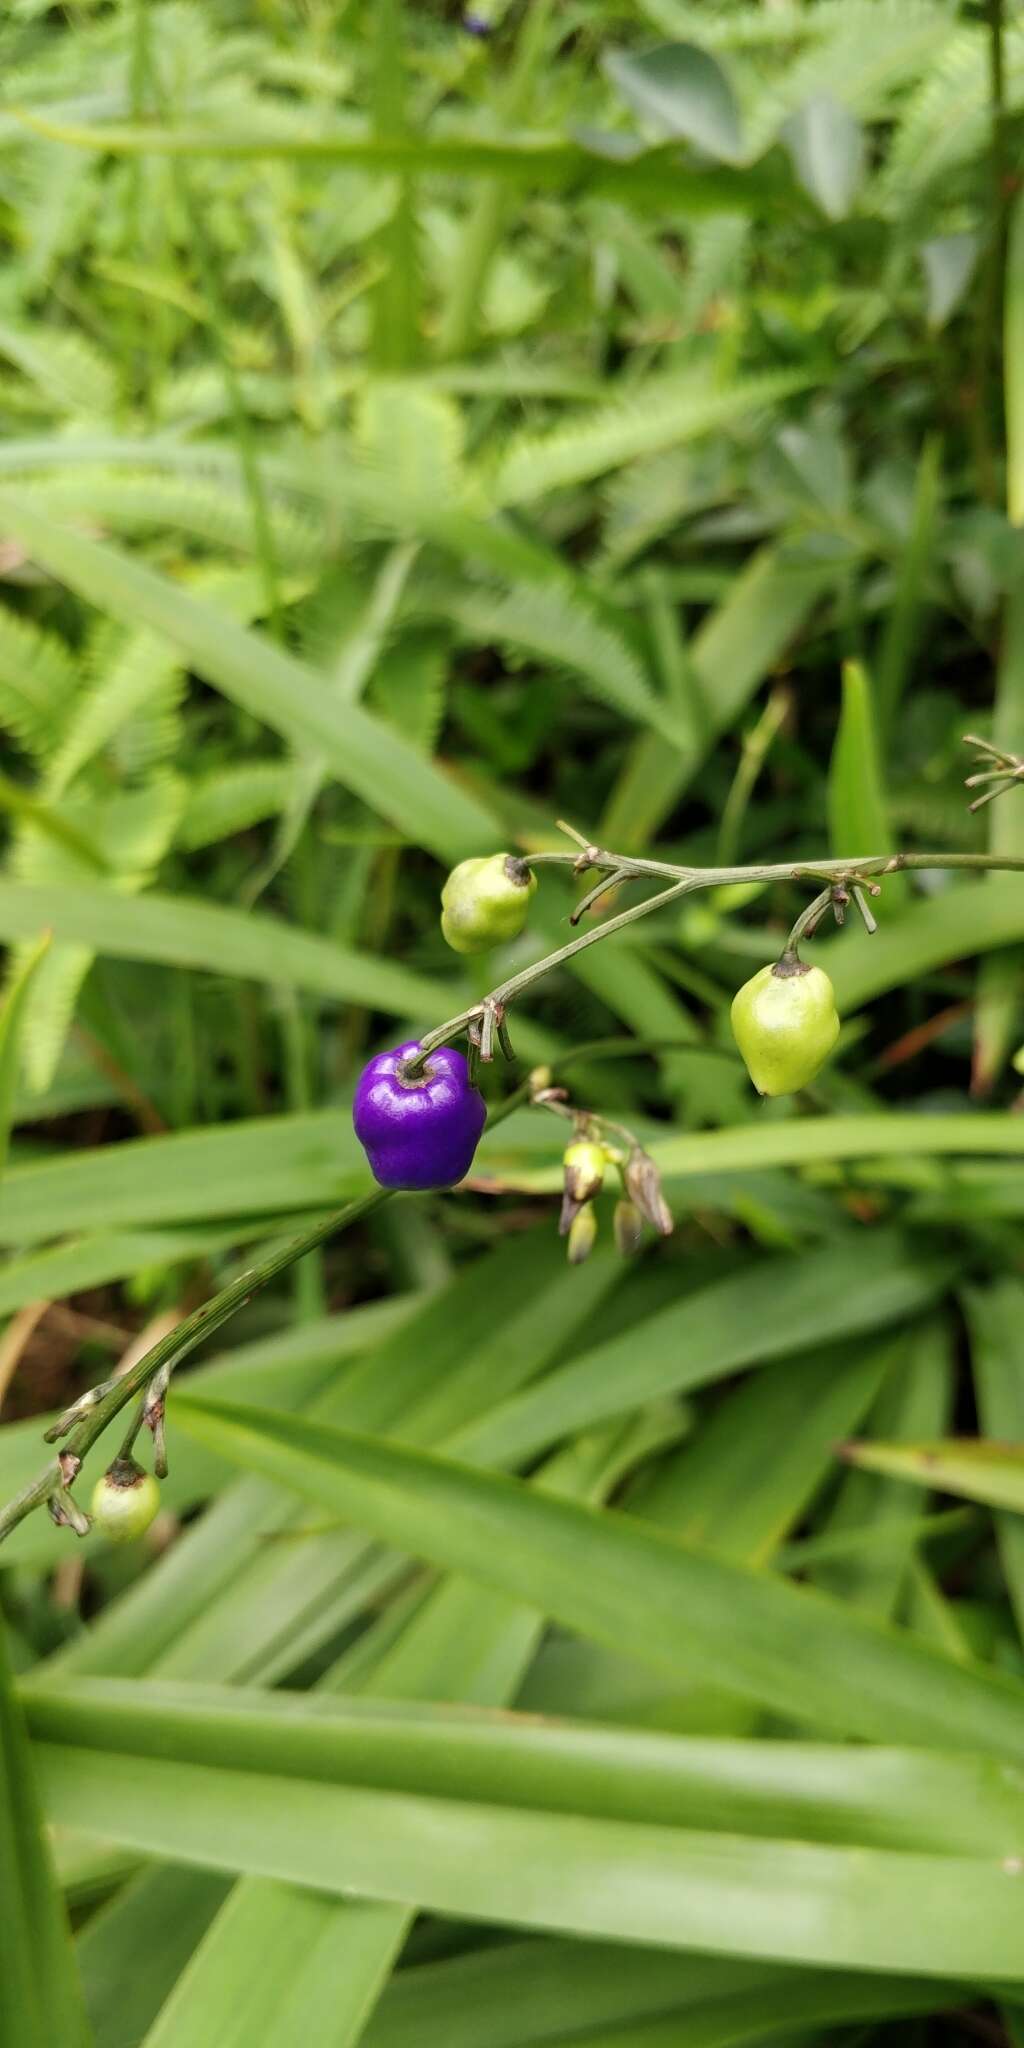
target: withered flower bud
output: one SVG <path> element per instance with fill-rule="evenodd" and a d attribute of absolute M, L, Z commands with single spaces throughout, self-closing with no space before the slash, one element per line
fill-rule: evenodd
<path fill-rule="evenodd" d="M 641 1147 L 637 1146 L 630 1153 L 624 1171 L 624 1180 L 629 1197 L 643 1216 L 659 1234 L 667 1236 L 673 1232 L 674 1222 L 662 1191 L 660 1174 L 652 1158 Z"/>

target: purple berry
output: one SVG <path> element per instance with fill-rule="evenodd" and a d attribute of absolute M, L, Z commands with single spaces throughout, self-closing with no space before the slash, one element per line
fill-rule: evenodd
<path fill-rule="evenodd" d="M 415 1040 L 374 1057 L 364 1069 L 356 1089 L 353 1116 L 355 1132 L 365 1150 L 372 1173 L 382 1187 L 401 1190 L 423 1190 L 453 1186 L 468 1173 L 487 1117 L 483 1098 L 470 1082 L 466 1058 L 453 1047 L 442 1047 L 431 1053 L 421 1074 L 412 1083 L 401 1080 L 398 1069 L 403 1061 L 420 1048 Z"/>

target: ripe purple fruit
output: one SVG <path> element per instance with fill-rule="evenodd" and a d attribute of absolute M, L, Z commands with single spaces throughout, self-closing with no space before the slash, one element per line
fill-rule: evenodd
<path fill-rule="evenodd" d="M 402 1079 L 400 1066 L 420 1049 L 415 1040 L 374 1057 L 364 1069 L 356 1089 L 353 1116 L 355 1132 L 365 1150 L 372 1173 L 380 1186 L 401 1191 L 450 1187 L 463 1179 L 470 1167 L 487 1117 L 483 1098 L 471 1084 L 466 1059 L 456 1048 L 445 1046 L 430 1053 L 423 1069 L 414 1078 Z"/>

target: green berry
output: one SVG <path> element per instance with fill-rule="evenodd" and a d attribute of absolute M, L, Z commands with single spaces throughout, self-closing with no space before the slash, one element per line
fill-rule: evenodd
<path fill-rule="evenodd" d="M 737 991 L 731 1010 L 732 1031 L 753 1083 L 762 1095 L 775 1096 L 797 1091 L 813 1080 L 836 1041 L 840 1028 L 833 987 L 825 971 L 799 963 L 781 962 L 763 968 Z"/>
<path fill-rule="evenodd" d="M 160 1505 L 160 1490 L 155 1478 L 129 1458 L 118 1458 L 98 1481 L 92 1495 L 91 1506 L 95 1529 L 113 1543 L 128 1542 L 142 1535 L 154 1520 Z"/>
<path fill-rule="evenodd" d="M 525 926 L 530 898 L 536 887 L 536 877 L 526 863 L 511 854 L 499 853 L 494 856 L 465 860 L 451 871 L 441 892 L 443 935 L 451 948 L 462 955 L 481 952 L 517 937 Z"/>

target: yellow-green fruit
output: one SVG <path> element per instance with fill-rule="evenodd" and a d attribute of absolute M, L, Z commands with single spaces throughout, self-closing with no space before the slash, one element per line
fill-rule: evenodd
<path fill-rule="evenodd" d="M 129 1459 L 118 1459 L 96 1484 L 92 1497 L 91 1506 L 95 1529 L 113 1543 L 128 1542 L 142 1535 L 154 1520 L 160 1505 L 160 1492 L 157 1480 Z"/>
<path fill-rule="evenodd" d="M 514 855 L 501 853 L 489 857 L 470 859 L 458 864 L 450 873 L 441 892 L 441 928 L 447 943 L 459 954 L 474 954 L 517 937 L 524 928 L 531 896 L 536 888 L 536 877 L 528 866 Z"/>
<path fill-rule="evenodd" d="M 793 970 L 767 965 L 743 985 L 732 1002 L 731 1019 L 734 1036 L 754 1085 L 763 1096 L 776 1096 L 800 1090 L 814 1078 L 838 1038 L 840 1026 L 832 983 L 822 969 L 800 964 Z"/>

